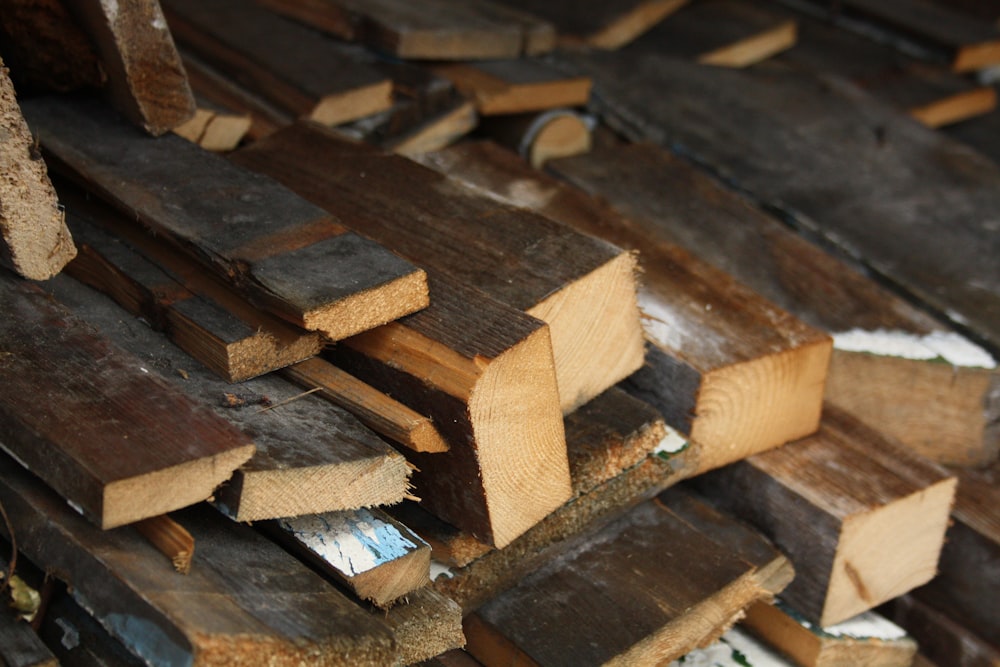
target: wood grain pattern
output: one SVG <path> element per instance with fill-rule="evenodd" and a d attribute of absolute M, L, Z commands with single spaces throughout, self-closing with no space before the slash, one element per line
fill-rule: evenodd
<path fill-rule="evenodd" d="M 642 354 L 641 330 L 634 295 L 633 257 L 628 253 L 529 211 L 499 204 L 472 189 L 407 159 L 335 136 L 315 125 L 297 124 L 232 155 L 235 162 L 272 176 L 311 201 L 342 217 L 358 232 L 387 246 L 424 268 L 444 272 L 498 300 L 549 323 L 563 411 L 570 411 L 620 380 L 640 366 Z"/>
<path fill-rule="evenodd" d="M 992 231 L 1000 194 L 1000 168 L 982 156 L 916 123 L 901 120 L 896 113 L 840 79 L 811 76 L 769 63 L 741 71 L 701 67 L 649 54 L 633 59 L 621 53 L 608 57 L 577 57 L 576 62 L 595 79 L 608 119 L 633 138 L 683 145 L 686 152 L 721 172 L 761 200 L 774 205 L 792 223 L 819 238 L 964 330 L 972 330 L 995 349 L 1000 341 L 1000 274 L 991 258 L 998 254 L 1000 237 Z M 635 95 L 651 86 L 663 86 L 664 96 L 653 98 Z M 726 119 L 740 117 L 738 133 Z"/>
<path fill-rule="evenodd" d="M 307 117 L 324 124 L 337 125 L 385 110 L 391 105 L 392 82 L 369 64 L 371 59 L 363 50 L 352 49 L 301 25 L 270 12 L 256 4 L 235 0 L 212 0 L 208 2 L 181 0 L 164 0 L 164 8 L 172 30 L 179 43 L 244 86 L 295 116 Z"/>
<path fill-rule="evenodd" d="M 753 457 L 693 481 L 695 485 L 721 507 L 751 522 L 788 554 L 796 569 L 796 578 L 782 596 L 811 622 L 824 626 L 836 624 L 929 581 L 935 574 L 957 481 L 940 468 L 909 453 L 852 418 L 827 406 L 820 432 L 810 438 Z"/>
<path fill-rule="evenodd" d="M 390 631 L 298 561 L 248 527 L 229 521 L 207 506 L 200 506 L 179 515 L 199 544 L 199 563 L 187 577 L 179 577 L 161 555 L 132 529 L 101 532 L 78 516 L 56 496 L 6 459 L 0 466 L 0 498 L 12 518 L 12 528 L 25 555 L 66 582 L 81 605 L 90 610 L 106 629 L 146 662 L 198 665 L 245 664 L 264 661 L 277 665 L 295 665 L 317 660 L 320 655 L 331 664 L 378 665 L 395 659 L 397 651 Z"/>
<path fill-rule="evenodd" d="M 249 296 L 258 305 L 303 327 L 337 339 L 379 325 L 427 305 L 424 273 L 373 242 L 348 232 L 324 211 L 299 198 L 275 182 L 239 168 L 172 134 L 154 140 L 143 137 L 96 105 L 79 100 L 32 99 L 31 123 L 58 167 L 168 241 L 180 247 Z M 101 143 L 90 142 L 89 137 L 101 135 Z"/>
<path fill-rule="evenodd" d="M 45 164 L 38 153 L 33 137 L 21 113 L 8 71 L 0 59 L 0 133 L 5 138 L 0 145 L 0 171 L 5 175 L 0 184 L 0 263 L 27 278 L 37 280 L 47 279 L 58 273 L 75 255 L 75 247 L 58 205 L 57 196 L 48 177 Z"/>

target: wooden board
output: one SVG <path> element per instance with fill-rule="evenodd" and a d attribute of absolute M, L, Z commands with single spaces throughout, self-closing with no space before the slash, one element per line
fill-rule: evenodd
<path fill-rule="evenodd" d="M 589 98 L 591 83 L 586 77 L 566 75 L 541 59 L 519 59 L 464 63 L 445 64 L 435 67 L 434 71 L 451 80 L 460 92 L 474 101 L 478 112 L 484 116 L 533 112 L 562 107 L 584 106 Z"/>
<path fill-rule="evenodd" d="M 747 545 L 734 542 L 753 540 L 753 531 L 738 527 L 689 496 L 678 496 L 672 490 L 659 499 L 642 505 L 552 561 L 466 618 L 465 625 L 469 653 L 485 664 L 555 665 L 560 664 L 663 664 L 719 637 L 752 601 L 767 600 L 786 585 L 793 575 L 788 561 L 762 539 L 750 548 L 770 552 L 766 555 L 740 553 Z"/>
<path fill-rule="evenodd" d="M 8 459 L 0 463 L 0 500 L 7 510 L 20 549 L 39 566 L 66 582 L 76 600 L 93 614 L 104 627 L 132 651 L 149 663 L 202 665 L 270 662 L 276 665 L 305 664 L 321 655 L 329 664 L 380 665 L 396 659 L 397 650 L 390 630 L 341 594 L 313 572 L 248 526 L 237 525 L 203 504 L 178 516 L 198 542 L 198 562 L 187 577 L 178 575 L 164 558 L 134 530 L 100 531 L 75 514 L 64 502 Z"/>
<path fill-rule="evenodd" d="M 295 116 L 309 118 L 326 125 L 337 125 L 385 110 L 391 105 L 392 82 L 369 64 L 371 57 L 360 50 L 352 50 L 339 42 L 266 10 L 255 3 L 238 0 L 212 0 L 208 2 L 185 0 L 164 0 L 164 8 L 172 30 L 180 44 L 268 101 Z"/>
<path fill-rule="evenodd" d="M 53 653 L 48 649 L 28 622 L 17 618 L 16 612 L 4 605 L 5 609 L 0 609 L 0 663 L 7 667 L 56 667 L 60 664 Z M 5 596 L 9 596 L 9 591 L 4 589 Z"/>
<path fill-rule="evenodd" d="M 279 519 L 267 527 L 267 531 L 301 559 L 316 566 L 320 572 L 345 585 L 361 599 L 369 601 L 381 608 L 389 608 L 398 601 L 429 582 L 430 547 L 405 526 L 377 508 L 363 509 Z"/>
<path fill-rule="evenodd" d="M 479 118 L 474 105 L 468 102 L 458 102 L 453 107 L 426 119 L 418 125 L 401 134 L 380 142 L 381 146 L 398 154 L 408 156 L 442 148 L 448 146 L 471 132 L 476 128 Z"/>
<path fill-rule="evenodd" d="M 218 506 L 239 521 L 252 521 L 399 502 L 408 495 L 410 468 L 404 458 L 346 412 L 313 395 L 302 396 L 301 389 L 270 375 L 233 386 L 223 382 L 164 338 L 92 290 L 67 278 L 46 284 L 56 297 L 109 339 L 144 360 L 143 367 L 194 402 L 253 438 L 257 451 L 214 496 Z"/>
<path fill-rule="evenodd" d="M 591 47 L 611 50 L 621 48 L 686 4 L 688 0 L 621 0 L 614 2 L 590 2 L 584 3 L 561 0 L 556 2 L 538 3 L 527 0 L 503 0 L 504 4 L 525 11 L 530 11 L 555 25 L 560 45 L 564 47 Z"/>
<path fill-rule="evenodd" d="M 179 247 L 228 280 L 260 306 L 306 329 L 316 330 L 336 340 L 386 322 L 427 305 L 425 274 L 375 243 L 347 231 L 336 219 L 274 182 L 242 169 L 172 134 L 154 140 L 143 137 L 95 104 L 80 100 L 38 98 L 31 101 L 30 124 L 41 137 L 47 153 L 61 169 L 149 229 Z M 100 144 L 89 140 L 100 135 Z"/>
<path fill-rule="evenodd" d="M 47 607 L 39 634 L 57 657 L 62 667 L 140 667 L 146 664 L 128 650 L 106 630 L 65 591 L 59 591 Z"/>
<path fill-rule="evenodd" d="M 107 75 L 107 91 L 114 106 L 134 123 L 154 135 L 162 134 L 191 118 L 195 111 L 195 102 L 181 62 L 158 0 L 142 0 L 119 4 L 92 0 L 71 3 L 70 8 L 91 39 L 100 58 L 102 69 Z"/>
<path fill-rule="evenodd" d="M 415 492 L 429 510 L 487 542 L 499 546 L 507 544 L 563 503 L 570 496 L 570 480 L 548 328 L 543 322 L 494 301 L 452 279 L 432 274 L 431 290 L 435 297 L 427 310 L 346 340 L 331 351 L 331 358 L 346 370 L 432 419 L 450 446 L 446 453 L 406 453 L 417 469 L 414 478 Z"/>
<path fill-rule="evenodd" d="M 956 332 L 941 325 L 887 289 L 805 239 L 742 197 L 675 154 L 651 144 L 624 145 L 609 140 L 600 142 L 591 155 L 552 162 L 548 167 L 558 176 L 606 202 L 623 215 L 620 225 L 601 229 L 606 238 L 624 247 L 641 249 L 650 243 L 670 241 L 681 245 L 811 325 L 831 333 L 835 344 L 826 386 L 826 398 L 926 456 L 941 463 L 983 465 L 996 458 L 1000 449 L 1000 434 L 994 426 L 1000 406 L 989 398 L 1000 386 L 1000 378 L 989 355 Z M 555 183 L 545 183 L 536 191 L 548 194 L 551 209 L 568 200 Z"/>
<path fill-rule="evenodd" d="M 816 77 L 765 64 L 748 71 L 701 67 L 646 53 L 641 59 L 618 54 L 574 58 L 578 65 L 594 78 L 607 119 L 633 138 L 678 145 L 787 217 L 788 221 L 821 239 L 922 304 L 997 348 L 1000 342 L 1000 272 L 992 258 L 1000 254 L 1000 237 L 993 229 L 994 212 L 1000 204 L 1000 168 L 972 151 L 918 124 L 900 119 L 897 113 L 839 79 Z M 663 96 L 650 97 L 641 92 L 653 88 L 664 90 Z M 729 119 L 740 118 L 738 133 Z"/>
<path fill-rule="evenodd" d="M 917 640 L 920 646 L 920 654 L 939 667 L 947 665 L 967 665 L 977 667 L 992 667 L 1000 663 L 1000 645 L 990 639 L 978 636 L 951 617 L 925 604 L 911 595 L 906 595 L 892 602 L 885 611 L 889 618 L 903 627 Z"/>
<path fill-rule="evenodd" d="M 399 646 L 400 657 L 399 664 L 411 665 L 460 648 L 466 643 L 462 627 L 461 608 L 453 601 L 427 586 L 408 594 L 403 602 L 386 611 L 373 610 L 392 630 Z"/>
<path fill-rule="evenodd" d="M 815 436 L 740 462 L 697 479 L 692 483 L 718 505 L 755 525 L 793 560 L 797 576 L 782 596 L 811 622 L 827 627 L 843 621 L 929 581 L 935 574 L 957 481 L 939 467 L 909 453 L 861 423 L 827 406 L 821 430 Z"/>
<path fill-rule="evenodd" d="M 642 362 L 642 334 L 635 302 L 634 258 L 619 249 L 529 211 L 499 204 L 476 191 L 403 157 L 388 155 L 373 147 L 341 138 L 315 125 L 297 124 L 232 155 L 234 162 L 272 176 L 311 201 L 338 215 L 359 233 L 387 246 L 424 268 L 444 272 L 498 300 L 549 323 L 562 410 L 571 411 L 633 372 Z"/>
<path fill-rule="evenodd" d="M 497 156 L 504 168 L 498 171 L 484 167 L 461 168 L 463 151 L 476 149 L 459 147 L 438 157 L 428 156 L 428 162 L 459 179 L 466 173 L 477 185 L 507 202 L 530 207 L 581 230 L 638 251 L 645 284 L 639 294 L 648 344 L 645 368 L 627 379 L 627 388 L 662 411 L 668 424 L 702 446 L 699 455 L 701 471 L 713 468 L 813 432 L 817 427 L 831 343 L 827 336 L 787 314 L 724 273 L 668 242 L 633 239 L 615 230 L 627 230 L 629 223 L 605 205 L 567 188 L 556 187 L 509 157 Z M 481 152 L 497 154 L 496 147 Z"/>
<path fill-rule="evenodd" d="M 554 46 L 555 36 L 551 25 L 525 12 L 520 12 L 486 0 L 435 0 L 423 3 L 418 7 L 401 0 L 264 0 L 263 4 L 276 11 L 287 14 L 344 39 L 362 42 L 374 48 L 404 59 L 459 60 L 514 58 L 550 51 Z"/>
<path fill-rule="evenodd" d="M 61 493 L 74 507 L 101 528 L 109 528 L 164 513 L 203 500 L 253 454 L 255 448 L 248 437 L 162 381 L 150 376 L 142 359 L 120 349 L 34 287 L 5 275 L 0 283 L 0 296 L 7 314 L 0 335 L 3 351 L 0 367 L 2 374 L 2 448 Z"/>
<path fill-rule="evenodd" d="M 0 171 L 6 175 L 0 183 L 0 263 L 27 278 L 38 280 L 48 279 L 59 272 L 75 255 L 75 248 L 46 169 L 31 133 L 21 113 L 8 71 L 0 59 L 0 131 L 5 139 L 0 145 Z"/>

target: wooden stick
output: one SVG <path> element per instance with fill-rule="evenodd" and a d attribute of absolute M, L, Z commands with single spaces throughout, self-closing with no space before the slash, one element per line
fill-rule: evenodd
<path fill-rule="evenodd" d="M 139 521 L 134 524 L 137 531 L 162 553 L 170 559 L 176 571 L 185 575 L 190 572 L 195 546 L 194 537 L 180 524 L 167 515 L 162 515 Z"/>
<path fill-rule="evenodd" d="M 0 171 L 8 176 L 0 180 L 0 201 L 4 202 L 0 210 L 0 263 L 15 270 L 24 277 L 36 280 L 45 280 L 58 273 L 76 254 L 75 248 L 51 183 L 33 137 L 21 113 L 7 69 L 0 59 L 0 130 L 6 139 L 0 144 Z"/>

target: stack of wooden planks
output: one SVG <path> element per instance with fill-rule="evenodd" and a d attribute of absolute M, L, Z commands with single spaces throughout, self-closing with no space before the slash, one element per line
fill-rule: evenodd
<path fill-rule="evenodd" d="M 0 353 L 0 588 L 17 610 L 0 614 L 0 663 L 37 664 L 654 664 L 788 659 L 798 665 L 863 664 L 987 664 L 999 654 L 994 605 L 1000 519 L 995 476 L 1000 444 L 995 211 L 1000 197 L 1000 167 L 930 129 L 986 110 L 995 93 L 962 72 L 992 62 L 986 23 L 929 0 L 898 0 L 890 10 L 848 1 L 827 21 L 814 3 L 725 0 L 608 3 L 600 8 L 510 2 L 438 0 L 417 10 L 398 0 L 211 0 L 144 0 L 124 8 L 101 2 L 0 0 L 0 53 L 11 53 L 11 79 L 0 81 L 3 126 L 2 251 Z M 785 656 L 769 659 L 746 630 Z M 34 39 L 60 46 L 49 54 L 31 48 Z M 899 17 L 919 9 L 935 23 Z"/>

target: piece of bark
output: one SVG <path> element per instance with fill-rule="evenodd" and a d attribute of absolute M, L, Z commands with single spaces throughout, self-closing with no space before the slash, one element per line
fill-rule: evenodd
<path fill-rule="evenodd" d="M 554 560 L 466 617 L 465 626 L 469 652 L 486 665 L 507 664 L 516 659 L 524 665 L 665 663 L 716 639 L 742 616 L 743 610 L 754 601 L 769 600 L 792 579 L 792 567 L 786 559 L 758 536 L 759 545 L 733 544 L 753 539 L 753 532 L 717 514 L 695 499 L 672 490 L 655 500 L 641 505 Z"/>
<path fill-rule="evenodd" d="M 250 438 L 176 390 L 148 374 L 141 359 L 122 350 L 35 287 L 4 276 L 0 285 L 0 298 L 4 302 L 3 353 L 0 364 L 2 374 L 2 448 L 61 493 L 76 509 L 104 529 L 160 514 L 203 500 L 255 452 Z"/>
<path fill-rule="evenodd" d="M 835 343 L 826 386 L 827 399 L 937 462 L 981 466 L 995 459 L 1000 449 L 1000 432 L 995 425 L 1000 414 L 1000 377 L 989 355 L 956 332 L 943 326 L 884 287 L 795 233 L 747 200 L 667 150 L 648 144 L 626 145 L 601 140 L 591 155 L 552 162 L 548 169 L 623 214 L 615 225 L 607 224 L 592 230 L 624 248 L 640 248 L 662 240 L 678 243 L 808 323 L 832 334 Z M 561 184 L 540 178 L 532 192 L 552 210 L 574 203 Z M 483 164 L 508 164 L 500 153 L 482 146 Z M 973 353 L 963 359 L 962 349 Z"/>
<path fill-rule="evenodd" d="M 267 526 L 267 532 L 301 559 L 316 566 L 319 571 L 346 586 L 360 598 L 382 608 L 390 608 L 401 599 L 429 582 L 430 547 L 405 526 L 379 509 L 364 509 L 309 515 L 278 520 Z"/>
<path fill-rule="evenodd" d="M 297 124 L 232 155 L 236 163 L 269 174 L 311 201 L 342 217 L 359 233 L 378 241 L 424 268 L 447 273 L 498 300 L 549 323 L 562 408 L 567 413 L 633 372 L 642 363 L 642 333 L 635 301 L 634 256 L 530 211 L 496 203 L 474 190 L 414 162 L 335 135 L 316 125 Z"/>
<path fill-rule="evenodd" d="M 921 654 L 938 666 L 977 667 L 994 667 L 1000 663 L 1000 647 L 994 638 L 978 636 L 953 618 L 910 595 L 904 595 L 887 605 L 884 611 L 888 617 L 906 629 L 918 642 Z"/>
<path fill-rule="evenodd" d="M 258 451 L 236 471 L 230 481 L 215 492 L 216 505 L 238 521 L 251 521 L 401 502 L 408 494 L 411 469 L 406 459 L 347 413 L 317 396 L 303 395 L 299 388 L 270 375 L 236 385 L 225 383 L 154 331 L 90 289 L 72 280 L 53 280 L 48 286 L 57 298 L 118 345 L 144 360 L 143 366 L 192 400 L 252 437 Z"/>
<path fill-rule="evenodd" d="M 411 665 L 450 651 L 461 649 L 466 644 L 462 626 L 461 608 L 453 601 L 429 587 L 423 587 L 407 595 L 404 601 L 385 611 L 379 610 L 374 611 L 392 630 L 399 646 L 400 664 Z"/>
<path fill-rule="evenodd" d="M 19 619 L 15 610 L 4 604 L 0 610 L 0 663 L 6 667 L 58 667 L 59 663 L 57 659 L 42 641 L 30 624 L 26 621 Z M 5 589 L 5 597 L 9 594 Z M 8 583 L 4 578 L 3 583 Z"/>
<path fill-rule="evenodd" d="M 551 25 L 527 13 L 510 9 L 503 5 L 483 0 L 435 0 L 423 3 L 418 7 L 401 0 L 264 0 L 264 5 L 278 12 L 287 14 L 341 38 L 360 42 L 403 59 L 462 60 L 513 58 L 547 52 L 554 47 L 555 35 Z"/>
<path fill-rule="evenodd" d="M 688 0 L 629 0 L 610 3 L 606 2 L 592 2 L 582 3 L 563 0 L 541 4 L 527 0 L 503 0 L 504 4 L 522 10 L 532 12 L 555 25 L 560 46 L 572 48 L 588 47 L 612 50 L 621 48 L 686 4 Z"/>
<path fill-rule="evenodd" d="M 164 0 L 164 9 L 175 37 L 181 45 L 260 96 L 296 117 L 305 117 L 327 125 L 338 125 L 385 110 L 391 105 L 392 82 L 369 64 L 371 57 L 261 7 L 257 3 L 240 0 Z"/>
<path fill-rule="evenodd" d="M 28 279 L 45 280 L 55 275 L 75 256 L 76 251 L 42 158 L 38 151 L 37 144 L 22 115 L 8 71 L 0 59 L 0 135 L 4 139 L 0 144 L 0 173 L 5 174 L 0 182 L 0 262 Z"/>
<path fill-rule="evenodd" d="M 377 244 L 348 231 L 330 215 L 271 180 L 238 167 L 172 134 L 155 139 L 142 136 L 96 105 L 79 99 L 37 98 L 31 101 L 30 119 L 54 165 L 170 243 L 176 245 L 227 280 L 263 308 L 306 329 L 319 331 L 335 341 L 425 307 L 428 299 L 424 273 Z M 90 141 L 100 135 L 101 143 Z"/>
<path fill-rule="evenodd" d="M 91 38 L 108 78 L 106 86 L 112 102 L 130 121 L 153 135 L 160 135 L 190 119 L 194 114 L 196 106 L 181 60 L 178 54 L 158 0 L 140 0 L 120 4 L 94 0 L 71 2 L 71 10 Z"/>
<path fill-rule="evenodd" d="M 572 56 L 585 73 L 593 75 L 606 120 L 633 138 L 683 146 L 686 154 L 710 166 L 784 216 L 787 221 L 819 239 L 929 309 L 998 349 L 1000 345 L 1000 272 L 992 258 L 1000 254 L 1000 236 L 993 231 L 994 212 L 1000 205 L 1000 171 L 996 164 L 887 107 L 841 79 L 796 73 L 772 61 L 744 70 L 703 67 L 648 53 L 634 59 L 621 52 L 607 56 Z M 651 97 L 638 92 L 662 86 L 663 96 Z M 730 118 L 740 118 L 739 131 L 735 133 Z"/>
<path fill-rule="evenodd" d="M 795 581 L 782 596 L 811 622 L 824 626 L 834 625 L 925 583 L 935 575 L 957 481 L 941 468 L 912 454 L 865 425 L 827 405 L 819 434 L 737 463 L 696 479 L 692 482 L 716 504 L 754 524 L 790 557 L 797 571 Z"/>
<path fill-rule="evenodd" d="M 68 508 L 62 500 L 7 459 L 0 466 L 0 499 L 6 508 L 20 549 L 39 566 L 65 580 L 76 600 L 130 650 L 149 663 L 199 665 L 268 663 L 278 665 L 296 665 L 322 658 L 330 664 L 379 665 L 395 660 L 397 652 L 391 631 L 302 564 L 250 528 L 228 520 L 204 505 L 178 514 L 199 544 L 198 562 L 187 577 L 179 576 L 168 562 L 134 530 L 99 531 Z"/>
<path fill-rule="evenodd" d="M 591 83 L 586 77 L 567 75 L 542 60 L 519 59 L 464 63 L 445 64 L 435 67 L 435 72 L 451 80 L 459 91 L 474 102 L 479 113 L 484 116 L 535 112 L 562 107 L 584 106 L 589 98 Z"/>
<path fill-rule="evenodd" d="M 430 511 L 475 535 L 478 539 L 499 546 L 507 544 L 563 503 L 570 496 L 570 481 L 549 330 L 543 322 L 494 301 L 452 279 L 432 274 L 431 289 L 435 296 L 427 310 L 343 341 L 330 352 L 333 360 L 353 374 L 432 419 L 451 447 L 444 453 L 405 452 L 418 470 L 413 479 L 416 492 Z"/>
<path fill-rule="evenodd" d="M 782 601 L 776 600 L 774 604 L 759 603 L 751 606 L 741 624 L 776 649 L 802 667 L 832 667 L 836 665 L 856 665 L 860 667 L 910 667 L 917 650 L 917 642 L 902 629 L 875 612 L 866 612 L 841 624 L 822 628 L 811 623 Z"/>
<path fill-rule="evenodd" d="M 639 293 L 648 343 L 645 367 L 625 381 L 628 389 L 660 409 L 669 425 L 703 446 L 699 453 L 700 469 L 704 471 L 807 435 L 817 428 L 831 344 L 829 337 L 789 315 L 722 272 L 665 240 L 631 239 L 624 232 L 630 224 L 607 206 L 565 187 L 560 190 L 521 162 L 480 146 L 479 155 L 493 153 L 504 167 L 461 167 L 466 153 L 475 154 L 477 148 L 464 146 L 426 159 L 428 163 L 458 179 L 467 178 L 506 202 L 534 208 L 585 233 L 596 235 L 638 251 L 645 284 Z"/>
<path fill-rule="evenodd" d="M 482 134 L 515 151 L 536 168 L 542 167 L 548 160 L 588 153 L 592 145 L 591 123 L 577 112 L 566 109 L 557 109 L 539 114 L 522 114 L 488 119 L 481 124 Z"/>

